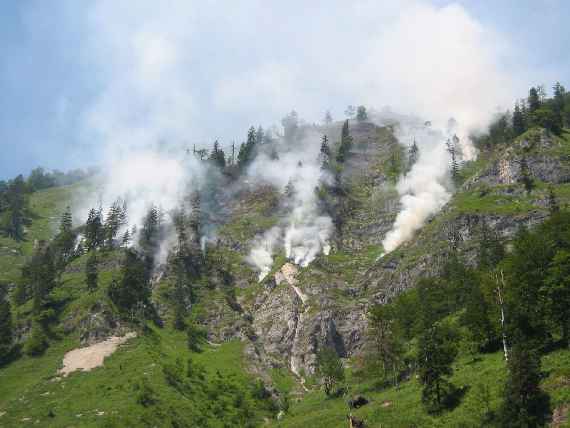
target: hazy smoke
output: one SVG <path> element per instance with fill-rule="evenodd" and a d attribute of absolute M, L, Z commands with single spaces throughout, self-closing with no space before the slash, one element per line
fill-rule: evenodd
<path fill-rule="evenodd" d="M 475 153 L 468 136 L 461 132 L 461 127 L 453 120 L 448 121 L 444 130 L 437 128 L 437 124 L 423 124 L 418 119 L 400 118 L 399 125 L 396 130 L 396 136 L 401 145 L 410 146 L 414 140 L 419 148 L 419 158 L 409 173 L 401 177 L 397 184 L 397 189 L 400 196 L 401 211 L 397 215 L 394 225 L 383 241 L 384 253 L 389 253 L 413 236 L 414 232 L 421 228 L 428 217 L 441 209 L 450 200 L 453 188 L 450 178 L 450 156 L 445 142 L 456 134 L 460 140 L 458 150 L 459 160 L 471 160 Z"/>
<path fill-rule="evenodd" d="M 286 257 L 301 266 L 308 266 L 320 252 L 329 253 L 330 247 L 329 241 L 332 233 L 332 220 L 319 212 L 315 190 L 323 176 L 318 159 L 322 134 L 306 130 L 306 134 L 295 141 L 280 141 L 275 143 L 278 149 L 278 159 L 272 160 L 265 155 L 258 156 L 248 171 L 248 175 L 261 182 L 269 182 L 282 191 L 289 185 L 292 191 L 287 200 L 285 209 L 286 213 L 280 224 L 257 239 L 248 258 L 249 262 L 260 272 L 259 279 L 263 279 L 271 269 L 275 252 L 280 249 L 284 250 Z"/>

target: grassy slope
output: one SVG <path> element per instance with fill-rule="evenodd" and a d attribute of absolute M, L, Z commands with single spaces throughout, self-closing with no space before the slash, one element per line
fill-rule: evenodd
<path fill-rule="evenodd" d="M 166 383 L 161 368 L 166 363 L 174 363 L 177 357 L 185 361 L 192 355 L 194 361 L 205 366 L 208 381 L 213 381 L 218 370 L 225 376 L 234 376 L 239 381 L 245 383 L 250 379 L 241 368 L 241 343 L 229 342 L 217 347 L 207 347 L 202 354 L 192 354 L 188 351 L 184 333 L 152 327 L 150 333 L 130 341 L 105 361 L 105 365 L 88 373 L 75 373 L 64 379 L 56 380 L 56 370 L 60 366 L 64 353 L 78 344 L 77 339 L 69 338 L 50 348 L 46 355 L 36 359 L 25 357 L 0 370 L 0 413 L 7 412 L 0 419 L 0 426 L 17 426 L 25 417 L 43 426 L 167 426 L 168 418 L 172 416 L 171 408 L 187 409 L 187 399 Z M 156 404 L 146 408 L 137 403 L 136 397 L 139 386 L 144 377 L 154 392 Z"/>
<path fill-rule="evenodd" d="M 26 257 L 32 255 L 34 240 L 46 240 L 52 238 L 58 226 L 60 215 L 68 204 L 71 202 L 73 192 L 81 186 L 81 182 L 73 185 L 53 188 L 31 194 L 30 199 L 30 208 L 33 214 L 31 226 L 26 231 L 26 239 L 22 242 L 16 242 L 6 237 L 0 235 L 0 282 L 12 282 L 16 280 L 25 261 Z"/>
<path fill-rule="evenodd" d="M 453 376 L 450 380 L 458 387 L 466 387 L 466 391 L 457 407 L 438 416 L 430 416 L 424 411 L 421 401 L 421 385 L 414 379 L 402 383 L 399 387 L 380 390 L 375 388 L 373 382 L 350 378 L 348 382 L 350 394 L 362 394 L 370 400 L 369 404 L 353 412 L 354 415 L 366 421 L 368 427 L 482 427 L 481 418 L 485 403 L 482 386 L 489 387 L 490 409 L 495 412 L 500 407 L 502 386 L 506 375 L 506 369 L 501 352 L 484 355 L 475 361 L 469 356 L 460 357 L 456 363 Z M 275 422 L 274 426 L 282 428 L 304 427 L 321 428 L 340 427 L 345 426 L 345 420 L 348 410 L 345 398 L 327 399 L 322 391 L 314 390 L 306 394 L 302 401 L 294 403 L 287 416 L 281 422 Z M 558 350 L 543 357 L 543 369 L 545 376 L 541 387 L 550 394 L 552 408 L 570 402 L 570 350 Z"/>

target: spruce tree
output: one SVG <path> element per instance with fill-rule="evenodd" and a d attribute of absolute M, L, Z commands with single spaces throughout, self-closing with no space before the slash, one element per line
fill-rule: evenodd
<path fill-rule="evenodd" d="M 216 140 L 214 143 L 214 145 L 209 157 L 209 160 L 215 165 L 219 168 L 221 169 L 225 168 L 226 164 L 225 154 L 223 150 L 220 146 L 218 141 Z"/>
<path fill-rule="evenodd" d="M 528 194 L 532 191 L 534 187 L 534 183 L 532 179 L 526 156 L 522 156 L 520 163 L 520 180 L 523 184 L 525 189 Z"/>
<path fill-rule="evenodd" d="M 85 226 L 85 235 L 86 247 L 89 252 L 98 248 L 103 244 L 104 240 L 104 232 L 101 215 L 101 212 L 92 208 L 89 212 L 87 220 Z"/>
<path fill-rule="evenodd" d="M 560 211 L 558 200 L 555 193 L 554 188 L 551 183 L 548 188 L 548 205 L 549 211 L 551 216 L 554 215 Z"/>
<path fill-rule="evenodd" d="M 320 379 L 327 396 L 331 396 L 333 393 L 337 384 L 344 381 L 345 375 L 343 365 L 335 350 L 329 347 L 323 347 L 317 354 L 317 361 L 316 374 Z"/>
<path fill-rule="evenodd" d="M 517 101 L 514 108 L 512 120 L 512 124 L 514 135 L 518 136 L 525 132 L 526 128 L 525 124 L 525 120 L 523 112 L 518 101 Z"/>
<path fill-rule="evenodd" d="M 61 217 L 59 232 L 55 240 L 58 251 L 58 259 L 57 264 L 58 270 L 62 270 L 65 265 L 71 260 L 74 255 L 75 245 L 75 235 L 73 231 L 73 226 L 71 210 L 68 206 Z"/>
<path fill-rule="evenodd" d="M 319 158 L 321 165 L 321 170 L 322 170 L 326 171 L 330 169 L 331 165 L 330 166 L 331 154 L 330 148 L 328 142 L 328 137 L 325 135 L 322 136 Z"/>
<path fill-rule="evenodd" d="M 551 324 L 560 328 L 563 345 L 570 348 L 570 252 L 564 249 L 559 249 L 553 258 L 548 269 L 548 273 L 540 294 L 544 295 L 547 316 Z"/>
<path fill-rule="evenodd" d="M 537 88 L 533 87 L 531 87 L 529 91 L 528 102 L 528 108 L 529 114 L 533 113 L 541 107 L 541 102 Z"/>
<path fill-rule="evenodd" d="M 540 358 L 538 354 L 524 343 L 516 343 L 511 350 L 508 366 L 508 378 L 504 390 L 504 398 L 500 414 L 501 418 L 501 425 L 506 428 L 515 427 L 536 427 L 543 426 L 545 413 L 548 411 L 546 398 L 539 388 L 540 378 Z"/>
<path fill-rule="evenodd" d="M 419 148 L 414 138 L 412 145 L 409 147 L 408 152 L 408 169 L 409 171 L 418 160 L 419 158 Z"/>
<path fill-rule="evenodd" d="M 88 257 L 85 267 L 85 281 L 87 289 L 91 292 L 95 291 L 98 287 L 98 261 L 97 257 L 96 252 L 91 252 Z"/>
<path fill-rule="evenodd" d="M 0 367 L 7 358 L 11 352 L 13 340 L 13 333 L 12 316 L 10 304 L 7 298 L 7 293 L 4 285 L 0 284 Z"/>
<path fill-rule="evenodd" d="M 350 121 L 346 120 L 343 125 L 341 133 L 341 140 L 336 158 L 337 162 L 344 163 L 347 158 L 352 147 L 353 142 L 352 138 L 350 134 L 349 126 L 349 122 Z"/>
<path fill-rule="evenodd" d="M 423 386 L 422 393 L 422 401 L 429 413 L 437 413 L 444 409 L 446 405 L 446 401 L 453 387 L 447 379 L 453 373 L 452 364 L 456 356 L 457 352 L 453 344 L 448 338 L 444 328 L 436 323 L 430 327 L 426 328 L 420 336 L 418 344 L 419 351 L 418 358 L 419 379 Z"/>
<path fill-rule="evenodd" d="M 368 120 L 368 114 L 366 109 L 365 106 L 361 105 L 357 107 L 357 109 L 356 118 L 358 122 L 362 122 Z"/>
<path fill-rule="evenodd" d="M 330 125 L 333 121 L 332 115 L 331 115 L 330 111 L 327 110 L 325 114 L 325 116 L 324 121 L 325 125 Z"/>

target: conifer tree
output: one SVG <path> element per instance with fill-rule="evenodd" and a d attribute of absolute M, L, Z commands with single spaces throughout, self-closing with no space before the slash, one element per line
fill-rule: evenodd
<path fill-rule="evenodd" d="M 358 122 L 362 122 L 368 120 L 368 114 L 366 109 L 365 106 L 361 105 L 357 108 L 356 118 Z"/>
<path fill-rule="evenodd" d="M 352 147 L 352 143 L 353 143 L 349 128 L 349 122 L 350 121 L 346 120 L 343 125 L 341 133 L 341 140 L 340 144 L 336 158 L 337 162 L 344 163 L 347 158 Z"/>
<path fill-rule="evenodd" d="M 328 142 L 328 137 L 325 135 L 322 136 L 319 158 L 321 165 L 321 170 L 329 170 L 330 168 L 331 153 L 330 148 Z"/>
<path fill-rule="evenodd" d="M 327 110 L 325 114 L 324 122 L 326 125 L 330 125 L 333 121 L 332 115 L 331 114 L 329 110 Z"/>
<path fill-rule="evenodd" d="M 6 289 L 4 285 L 0 284 L 0 367 L 11 352 L 13 340 L 13 331 L 11 307 L 7 297 Z"/>
<path fill-rule="evenodd" d="M 548 190 L 548 205 L 549 211 L 551 216 L 559 212 L 560 210 L 558 200 L 555 193 L 553 185 L 549 185 Z"/>
<path fill-rule="evenodd" d="M 521 176 L 520 180 L 523 184 L 525 189 L 528 194 L 532 191 L 534 187 L 534 183 L 531 176 L 527 161 L 526 156 L 523 156 L 520 162 L 520 168 Z"/>
<path fill-rule="evenodd" d="M 104 243 L 107 248 L 112 249 L 120 229 L 126 224 L 126 205 L 119 200 L 116 200 L 111 206 L 108 211 L 103 228 L 104 239 Z"/>
<path fill-rule="evenodd" d="M 512 124 L 514 135 L 516 136 L 520 135 L 525 132 L 526 128 L 525 123 L 524 113 L 521 109 L 519 102 L 517 101 L 514 108 L 512 120 Z"/>
<path fill-rule="evenodd" d="M 74 255 L 75 243 L 75 235 L 73 232 L 73 226 L 71 210 L 68 206 L 61 217 L 59 232 L 55 240 L 58 251 L 58 259 L 57 264 L 58 270 L 62 270 L 65 265 L 69 262 Z"/>
<path fill-rule="evenodd" d="M 450 172 L 452 179 L 455 184 L 458 184 L 459 180 L 459 172 L 458 149 L 458 145 L 459 139 L 455 134 L 452 139 L 448 139 L 446 143 L 447 147 L 447 150 L 450 155 Z"/>
<path fill-rule="evenodd" d="M 95 291 L 98 287 L 98 261 L 97 257 L 96 252 L 90 252 L 86 262 L 85 269 L 85 281 L 87 289 L 91 292 Z"/>
<path fill-rule="evenodd" d="M 426 328 L 420 336 L 418 344 L 419 351 L 418 360 L 419 375 L 420 381 L 423 385 L 422 394 L 422 401 L 430 413 L 439 413 L 445 406 L 445 401 L 451 391 L 452 387 L 447 378 L 453 374 L 452 365 L 457 353 L 455 348 L 448 338 L 444 329 L 439 324 L 435 323 L 430 327 Z"/>
<path fill-rule="evenodd" d="M 408 170 L 410 170 L 417 161 L 419 158 L 419 148 L 414 138 L 412 145 L 409 147 L 408 152 Z"/>
<path fill-rule="evenodd" d="M 528 102 L 528 111 L 530 115 L 540 108 L 541 104 L 541 101 L 539 95 L 538 89 L 534 87 L 531 87 L 529 91 Z"/>
<path fill-rule="evenodd" d="M 89 252 L 98 248 L 103 244 L 104 238 L 104 232 L 101 215 L 101 212 L 92 208 L 89 212 L 87 220 L 85 226 L 85 235 L 86 247 Z"/>
<path fill-rule="evenodd" d="M 214 143 L 214 145 L 209 157 L 209 160 L 213 162 L 213 164 L 222 169 L 225 168 L 226 164 L 225 154 L 223 150 L 220 146 L 218 141 L 216 140 Z"/>
<path fill-rule="evenodd" d="M 317 361 L 316 374 L 320 379 L 323 385 L 323 387 L 327 396 L 331 396 L 333 393 L 335 388 L 338 383 L 344 381 L 345 375 L 342 363 L 335 350 L 329 347 L 323 347 L 317 354 Z"/>
<path fill-rule="evenodd" d="M 257 138 L 255 129 L 253 126 L 249 128 L 246 142 L 241 144 L 238 155 L 238 165 L 242 170 L 249 165 L 253 160 L 255 156 L 256 152 Z"/>
<path fill-rule="evenodd" d="M 570 252 L 563 249 L 559 249 L 551 261 L 548 271 L 541 293 L 544 297 L 545 301 L 545 308 L 548 318 L 552 325 L 560 328 L 563 345 L 570 348 Z"/>
<path fill-rule="evenodd" d="M 370 310 L 368 321 L 368 334 L 371 346 L 368 355 L 370 361 L 373 369 L 380 375 L 381 380 L 385 380 L 390 379 L 395 386 L 397 383 L 403 352 L 401 340 L 401 334 L 398 330 L 397 326 L 396 317 L 392 306 L 386 305 L 376 305 Z"/>
<path fill-rule="evenodd" d="M 540 357 L 524 343 L 517 343 L 512 348 L 508 364 L 509 373 L 504 392 L 504 397 L 501 412 L 501 426 L 506 427 L 537 427 L 543 425 L 545 414 L 548 410 L 545 398 L 539 387 L 540 377 Z"/>

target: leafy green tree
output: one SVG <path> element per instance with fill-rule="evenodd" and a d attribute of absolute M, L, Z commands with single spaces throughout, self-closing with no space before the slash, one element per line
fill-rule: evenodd
<path fill-rule="evenodd" d="M 419 338 L 418 345 L 418 359 L 419 379 L 423 386 L 422 393 L 422 401 L 429 413 L 437 413 L 445 408 L 447 399 L 452 391 L 453 387 L 447 378 L 453 374 L 452 365 L 457 353 L 455 346 L 450 339 L 448 334 L 442 326 L 436 323 L 430 327 L 426 328 Z"/>
<path fill-rule="evenodd" d="M 356 118 L 358 122 L 363 122 L 368 120 L 368 114 L 365 106 L 361 105 L 357 107 L 357 109 Z"/>
<path fill-rule="evenodd" d="M 509 373 L 504 392 L 504 399 L 500 413 L 502 426 L 506 428 L 517 427 L 536 427 L 543 426 L 545 414 L 548 408 L 547 400 L 539 387 L 540 377 L 540 358 L 536 351 L 530 350 L 524 343 L 517 343 L 512 348 L 508 364 Z"/>
<path fill-rule="evenodd" d="M 85 269 L 85 281 L 87 289 L 92 292 L 98 288 L 98 261 L 97 256 L 95 252 L 91 252 L 88 257 L 86 262 Z"/>
<path fill-rule="evenodd" d="M 11 352 L 13 340 L 13 333 L 12 314 L 10 304 L 7 298 L 5 287 L 0 283 L 0 365 L 4 362 Z"/>
<path fill-rule="evenodd" d="M 344 368 L 341 360 L 334 349 L 327 347 L 323 347 L 317 354 L 317 361 L 316 374 L 322 382 L 325 393 L 328 397 L 332 395 L 337 384 L 343 381 L 345 377 Z"/>

